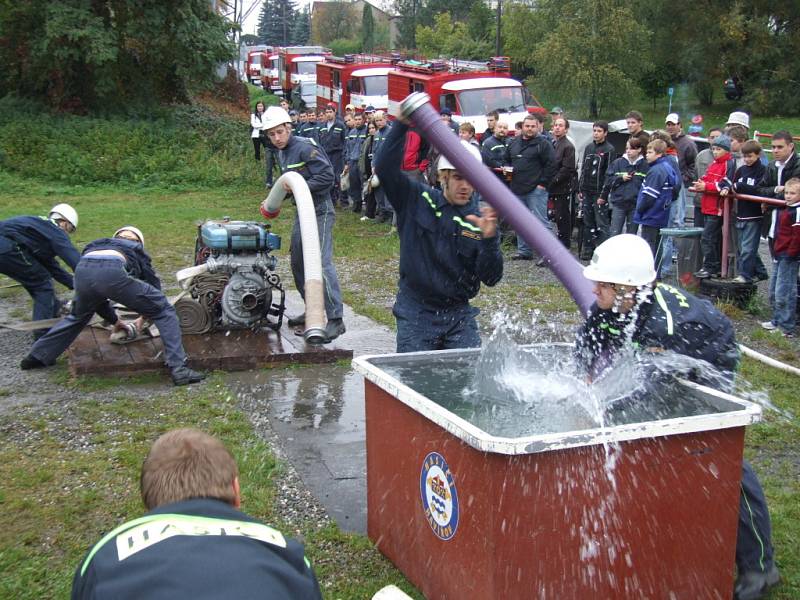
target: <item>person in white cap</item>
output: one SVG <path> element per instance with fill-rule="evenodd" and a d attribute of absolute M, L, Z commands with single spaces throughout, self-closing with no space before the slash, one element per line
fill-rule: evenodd
<path fill-rule="evenodd" d="M 733 126 L 740 126 L 744 128 L 749 131 L 750 125 L 750 119 L 749 115 L 745 112 L 741 111 L 735 111 L 730 114 L 726 123 L 726 127 Z"/>
<path fill-rule="evenodd" d="M 707 300 L 702 300 L 681 289 L 655 282 L 656 274 L 653 255 L 649 246 L 642 238 L 631 234 L 622 234 L 609 239 L 597 247 L 589 265 L 584 268 L 584 276 L 594 283 L 595 302 L 586 321 L 577 333 L 576 358 L 585 369 L 589 380 L 598 380 L 622 355 L 621 351 L 625 346 L 646 361 L 648 354 L 669 351 L 699 360 L 697 365 L 684 375 L 696 382 L 724 391 L 731 389 L 740 357 L 731 321 Z M 781 580 L 774 561 L 769 510 L 761 485 L 750 464 L 743 460 L 735 561 L 738 573 L 733 596 L 738 600 L 757 600 Z"/>
<path fill-rule="evenodd" d="M 61 203 L 53 207 L 47 216 L 19 216 L 0 221 L 0 271 L 22 285 L 33 299 L 33 321 L 52 319 L 58 316 L 61 307 L 52 284 L 54 279 L 69 289 L 73 289 L 73 275 L 63 269 L 55 259 L 60 258 L 73 272 L 80 258 L 80 254 L 67 235 L 75 232 L 78 224 L 78 214 L 69 204 Z M 45 330 L 35 330 L 34 338 L 41 336 Z"/>
<path fill-rule="evenodd" d="M 183 347 L 180 328 L 175 309 L 161 290 L 161 282 L 153 270 L 150 257 L 144 250 L 144 236 L 138 228 L 129 225 L 118 229 L 111 238 L 102 238 L 89 243 L 85 248 L 75 271 L 75 293 L 72 312 L 59 322 L 35 343 L 20 365 L 23 370 L 40 368 L 52 365 L 77 337 L 96 313 L 114 326 L 114 331 L 135 332 L 131 325 L 121 321 L 114 310 L 112 302 L 118 302 L 142 315 L 137 323 L 140 327 L 144 318 L 153 321 L 158 328 L 164 348 L 165 361 L 175 385 L 184 385 L 201 381 L 205 378 L 204 374 L 191 369 L 186 365 L 187 357 Z"/>

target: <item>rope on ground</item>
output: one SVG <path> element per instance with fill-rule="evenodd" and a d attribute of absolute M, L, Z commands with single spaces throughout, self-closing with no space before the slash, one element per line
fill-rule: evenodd
<path fill-rule="evenodd" d="M 779 361 L 745 346 L 739 343 L 739 347 L 742 353 L 769 366 L 791 373 L 797 376 L 800 376 L 800 368 L 795 367 Z"/>

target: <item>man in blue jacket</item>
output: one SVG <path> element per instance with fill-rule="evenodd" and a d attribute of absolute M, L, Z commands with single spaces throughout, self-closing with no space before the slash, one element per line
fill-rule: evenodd
<path fill-rule="evenodd" d="M 397 324 L 397 352 L 480 347 L 480 337 L 475 317 L 479 310 L 470 306 L 469 300 L 476 296 L 482 283 L 492 286 L 500 281 L 503 271 L 503 260 L 496 231 L 496 214 L 490 206 L 479 210 L 472 202 L 472 186 L 443 155 L 439 157 L 438 170 L 442 191 L 406 177 L 401 170 L 403 148 L 408 125 L 401 121 L 396 121 L 374 160 L 389 202 L 395 211 L 400 242 L 400 282 L 393 313 Z M 481 161 L 479 148 L 466 142 L 462 142 L 475 159 L 477 168 Z"/>
<path fill-rule="evenodd" d="M 363 113 L 357 113 L 353 116 L 354 122 L 354 126 L 348 131 L 345 147 L 346 170 L 348 174 L 349 182 L 349 196 L 354 212 L 361 212 L 362 200 L 362 189 L 363 185 L 361 173 L 358 165 L 363 144 L 367 136 L 367 127 L 365 123 Z"/>
<path fill-rule="evenodd" d="M 329 104 L 325 110 L 325 121 L 318 125 L 317 132 L 319 144 L 325 150 L 334 172 L 334 185 L 331 191 L 332 201 L 334 206 L 340 203 L 340 183 L 339 179 L 344 169 L 344 154 L 346 134 L 346 126 L 336 115 L 336 108 L 334 104 Z M 341 198 L 341 206 L 348 206 L 347 199 Z"/>
<path fill-rule="evenodd" d="M 236 460 L 220 441 L 196 429 L 176 429 L 163 434 L 152 446 L 142 466 L 140 480 L 141 496 L 148 513 L 113 530 L 95 545 L 77 568 L 73 580 L 71 600 L 121 600 L 147 598 L 151 600 L 244 598 L 269 598 L 273 600 L 322 600 L 319 584 L 300 544 L 240 511 L 241 491 Z"/>
<path fill-rule="evenodd" d="M 115 331 L 127 331 L 130 326 L 120 321 L 111 302 L 118 302 L 140 314 L 139 327 L 145 318 L 153 321 L 158 328 L 164 347 L 165 360 L 175 385 L 184 385 L 201 381 L 206 376 L 186 366 L 187 357 L 182 344 L 180 328 L 175 310 L 161 290 L 161 283 L 152 267 L 150 257 L 144 250 L 144 236 L 137 227 L 126 226 L 117 230 L 112 238 L 104 238 L 93 241 L 86 246 L 75 271 L 75 294 L 72 311 L 36 342 L 19 366 L 24 370 L 44 367 L 54 364 L 56 360 L 78 336 L 96 313 L 113 325 Z"/>
<path fill-rule="evenodd" d="M 53 207 L 47 218 L 34 216 L 18 216 L 0 222 L 0 272 L 20 283 L 33 298 L 33 321 L 39 321 L 57 317 L 60 311 L 60 304 L 56 296 L 52 280 L 56 280 L 69 289 L 73 289 L 73 276 L 62 268 L 54 258 L 59 257 L 74 271 L 81 255 L 67 236 L 76 230 L 78 223 L 78 214 L 70 205 L 61 203 Z M 34 338 L 40 337 L 45 330 L 34 331 Z"/>

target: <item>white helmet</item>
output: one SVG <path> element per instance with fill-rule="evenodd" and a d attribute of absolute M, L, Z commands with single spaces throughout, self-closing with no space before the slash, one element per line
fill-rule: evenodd
<path fill-rule="evenodd" d="M 642 286 L 653 282 L 656 278 L 656 273 L 654 267 L 654 258 L 649 244 L 642 238 L 632 234 L 621 234 L 610 238 L 598 246 L 594 251 L 590 264 L 584 268 L 583 273 L 586 278 L 593 281 L 633 286 Z"/>
<path fill-rule="evenodd" d="M 749 129 L 750 125 L 750 119 L 748 114 L 741 111 L 731 112 L 726 125 L 741 125 L 748 129 Z"/>
<path fill-rule="evenodd" d="M 262 116 L 263 129 L 267 131 L 282 124 L 289 124 L 292 122 L 291 118 L 286 110 L 278 106 L 271 106 L 266 109 L 263 118 Z"/>
<path fill-rule="evenodd" d="M 114 233 L 113 237 L 117 237 L 121 232 L 128 231 L 132 233 L 137 236 L 139 240 L 144 248 L 144 238 L 142 232 L 137 227 L 128 225 L 129 226 L 124 226 L 120 228 Z"/>
<path fill-rule="evenodd" d="M 78 215 L 74 208 L 65 203 L 60 203 L 53 207 L 50 212 L 48 218 L 55 220 L 64 220 L 70 223 L 73 228 L 77 229 L 78 223 Z"/>
<path fill-rule="evenodd" d="M 460 140 L 463 147 L 467 149 L 472 156 L 478 161 L 482 163 L 482 159 L 479 148 L 465 140 Z M 445 170 L 456 170 L 454 165 L 450 162 L 444 154 L 439 157 L 437 169 L 438 171 Z"/>

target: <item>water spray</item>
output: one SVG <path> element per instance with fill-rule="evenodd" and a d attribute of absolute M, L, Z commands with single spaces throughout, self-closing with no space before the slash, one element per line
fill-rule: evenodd
<path fill-rule="evenodd" d="M 583 277 L 582 266 L 557 238 L 540 223 L 509 189 L 505 187 L 489 169 L 475 159 L 461 145 L 458 139 L 442 121 L 430 103 L 430 98 L 426 93 L 415 92 L 404 99 L 400 106 L 400 118 L 413 121 L 416 126 L 425 136 L 456 168 L 474 187 L 481 195 L 544 260 L 568 291 L 583 313 L 587 314 L 594 301 L 591 282 Z"/>

